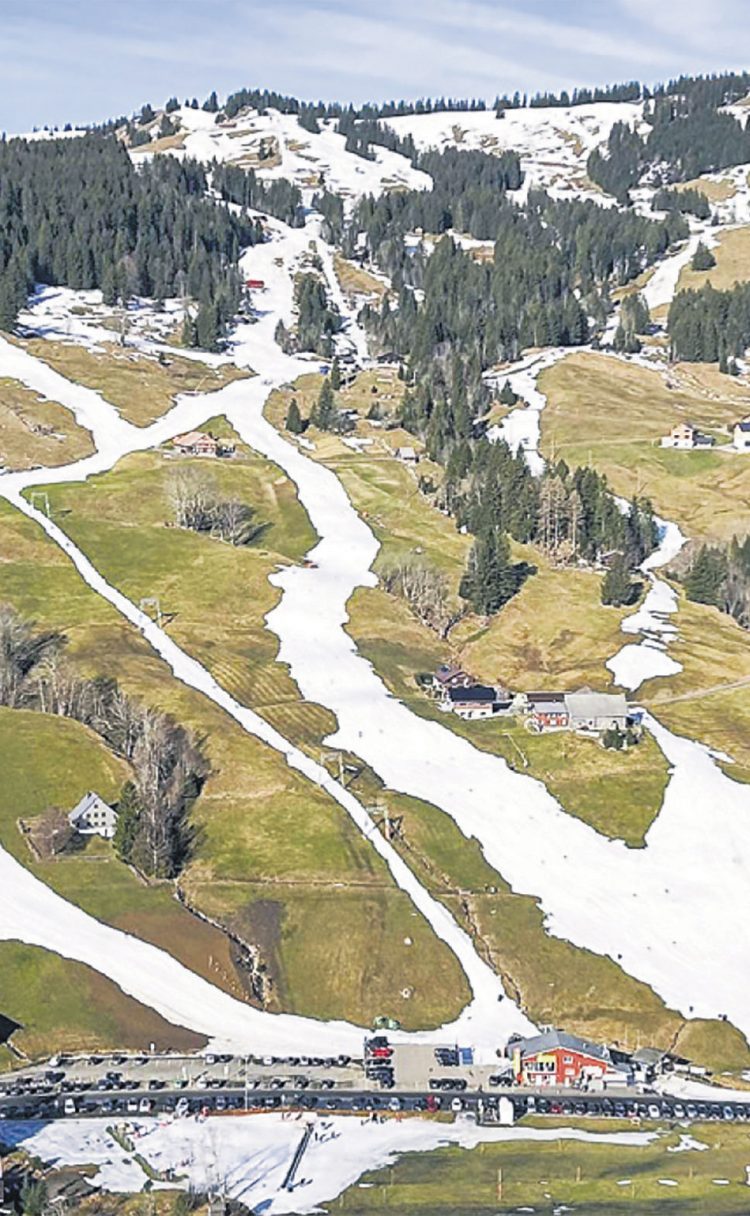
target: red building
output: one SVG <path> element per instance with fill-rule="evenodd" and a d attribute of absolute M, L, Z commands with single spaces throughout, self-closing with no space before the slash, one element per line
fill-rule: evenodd
<path fill-rule="evenodd" d="M 513 1070 L 518 1083 L 534 1087 L 554 1086 L 561 1087 L 578 1087 L 592 1083 L 603 1086 L 609 1084 L 626 1085 L 630 1078 L 630 1069 L 624 1064 L 614 1063 L 608 1048 L 552 1028 L 528 1039 L 511 1040 L 506 1050 L 513 1060 Z"/>
<path fill-rule="evenodd" d="M 538 730 L 566 728 L 569 723 L 569 716 L 563 693 L 528 693 L 528 699 L 531 721 Z"/>

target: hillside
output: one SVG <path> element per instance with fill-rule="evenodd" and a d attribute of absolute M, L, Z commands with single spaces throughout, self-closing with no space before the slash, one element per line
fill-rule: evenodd
<path fill-rule="evenodd" d="M 715 1101 L 717 1080 L 740 1106 L 750 1059 L 750 961 L 742 925 L 749 892 L 750 462 L 750 379 L 750 135 L 744 75 L 550 96 L 353 108 L 243 90 L 225 99 L 151 107 L 85 132 L 41 132 L 1 144 L 0 355 L 0 740 L 6 779 L 0 810 L 0 1014 L 11 1023 L 3 1069 L 69 1052 L 184 1050 L 187 1064 L 226 1055 L 225 1087 L 240 1062 L 247 1109 L 251 1066 L 295 1077 L 343 1057 L 357 1067 L 369 1029 L 386 1030 L 398 1070 L 398 1121 L 347 1123 L 347 1168 L 313 1136 L 314 1200 L 379 1211 L 375 1171 L 362 1200 L 353 1184 L 403 1153 L 436 1150 L 436 1178 L 457 1153 L 491 1171 L 519 1170 L 505 1199 L 536 1203 L 530 1122 L 505 1136 L 478 1107 L 521 1042 L 548 1026 L 631 1062 L 645 1045 L 702 1079 L 653 1074 L 654 1102 Z M 554 1200 L 573 1201 L 565 1138 L 584 1139 L 585 1202 L 612 1204 L 609 1173 L 635 1178 L 650 1203 L 668 1170 L 660 1131 L 588 1122 L 571 1102 L 560 1136 Z M 208 1094 L 205 1109 L 226 1113 L 225 1169 L 233 1196 L 281 1211 L 309 1207 L 286 1183 L 289 1120 L 269 1111 L 255 1120 L 259 1159 L 240 1148 L 239 1122 Z M 144 1153 L 113 1167 L 105 1189 L 129 1191 L 176 1168 L 205 1189 L 215 1121 L 180 1121 L 173 1101 L 163 1131 L 147 1121 Z M 112 1134 L 96 1120 L 29 1132 L 21 1118 L 6 1141 L 75 1163 L 107 1157 Z M 449 1044 L 471 1048 L 468 1095 L 445 1098 L 445 1140 L 426 1100 Z M 419 1207 L 439 1202 L 418 1156 L 395 1167 L 393 1204 Z M 68 814 L 96 792 L 113 830 L 82 830 Z M 714 1146 L 717 1173 L 738 1170 L 737 1128 Z M 716 1180 L 675 1169 L 683 1194 L 702 1203 Z M 356 1091 L 348 1073 L 318 1107 L 337 1114 Z M 630 1117 L 688 1123 L 700 1117 L 657 1105 Z M 362 1080 L 386 1110 L 388 1062 Z M 423 1102 L 401 1126 L 402 1084 Z"/>

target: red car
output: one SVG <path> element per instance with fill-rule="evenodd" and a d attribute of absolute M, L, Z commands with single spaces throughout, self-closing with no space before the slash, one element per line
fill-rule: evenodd
<path fill-rule="evenodd" d="M 388 1047 L 375 1047 L 371 1053 L 372 1057 L 378 1059 L 388 1059 L 392 1057 L 393 1053 L 393 1049 Z"/>

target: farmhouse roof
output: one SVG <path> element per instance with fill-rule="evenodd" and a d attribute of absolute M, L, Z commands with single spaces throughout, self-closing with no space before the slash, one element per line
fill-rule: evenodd
<path fill-rule="evenodd" d="M 529 692 L 526 697 L 532 705 L 541 707 L 547 703 L 553 703 L 561 702 L 567 694 L 559 692 L 547 692 L 541 691 L 539 692 Z"/>
<path fill-rule="evenodd" d="M 212 436 L 205 432 L 199 431 L 192 431 L 182 435 L 174 436 L 173 443 L 179 446 L 193 446 L 207 441 L 211 443 L 216 443 Z"/>
<path fill-rule="evenodd" d="M 611 1063 L 611 1056 L 609 1050 L 606 1046 L 580 1038 L 567 1032 L 555 1029 L 550 1029 L 529 1038 L 512 1042 L 509 1046 L 514 1050 L 519 1050 L 523 1057 L 560 1049 L 573 1051 L 600 1060 L 607 1063 Z"/>
<path fill-rule="evenodd" d="M 579 692 L 564 695 L 565 705 L 571 718 L 596 719 L 626 717 L 628 712 L 627 700 L 624 694 L 609 694 L 585 692 Z"/>
<path fill-rule="evenodd" d="M 451 702 L 460 703 L 468 702 L 485 703 L 494 703 L 496 699 L 496 690 L 490 687 L 478 685 L 448 689 L 448 697 Z"/>
<path fill-rule="evenodd" d="M 736 424 L 736 428 L 745 433 L 750 432 L 750 419 L 746 419 L 741 421 Z"/>
<path fill-rule="evenodd" d="M 110 806 L 95 792 L 89 790 L 69 814 L 69 821 L 73 824 L 93 811 L 99 809 L 111 810 Z"/>

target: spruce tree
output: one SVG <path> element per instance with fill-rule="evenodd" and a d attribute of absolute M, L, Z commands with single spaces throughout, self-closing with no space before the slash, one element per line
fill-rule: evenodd
<path fill-rule="evenodd" d="M 466 571 L 461 581 L 459 592 L 462 598 L 468 601 L 475 612 L 485 615 L 495 614 L 518 590 L 518 575 L 511 559 L 508 537 L 498 528 L 491 527 L 484 530 L 476 539 L 470 553 Z"/>
<path fill-rule="evenodd" d="M 703 545 L 694 559 L 684 581 L 685 589 L 688 599 L 697 602 L 722 607 L 728 570 L 726 554 L 720 549 Z"/>
<path fill-rule="evenodd" d="M 119 858 L 128 863 L 132 857 L 133 848 L 138 832 L 139 821 L 143 810 L 133 781 L 127 781 L 122 787 L 117 805 L 117 821 L 113 843 L 114 850 Z"/>
<path fill-rule="evenodd" d="M 336 419 L 336 409 L 334 395 L 330 381 L 327 377 L 323 381 L 317 401 L 311 413 L 310 419 L 311 423 L 321 430 L 332 430 Z"/>
<path fill-rule="evenodd" d="M 716 260 L 712 252 L 703 242 L 699 242 L 692 259 L 691 264 L 692 270 L 702 272 L 707 271 L 716 266 Z"/>
<path fill-rule="evenodd" d="M 285 423 L 285 429 L 292 434 L 301 434 L 304 428 L 300 412 L 296 398 L 292 398 L 287 413 Z"/>
<path fill-rule="evenodd" d="M 331 388 L 336 392 L 340 390 L 341 384 L 341 378 L 340 367 L 338 357 L 333 358 L 330 374 L 330 380 Z"/>
<path fill-rule="evenodd" d="M 632 602 L 636 588 L 631 576 L 625 556 L 621 553 L 616 553 L 612 559 L 610 566 L 602 580 L 601 591 L 601 601 L 603 605 L 618 607 L 626 605 Z"/>
<path fill-rule="evenodd" d="M 509 380 L 510 379 L 506 379 L 499 396 L 500 402 L 504 405 L 511 407 L 516 405 L 519 399 L 518 395 L 513 389 Z"/>

